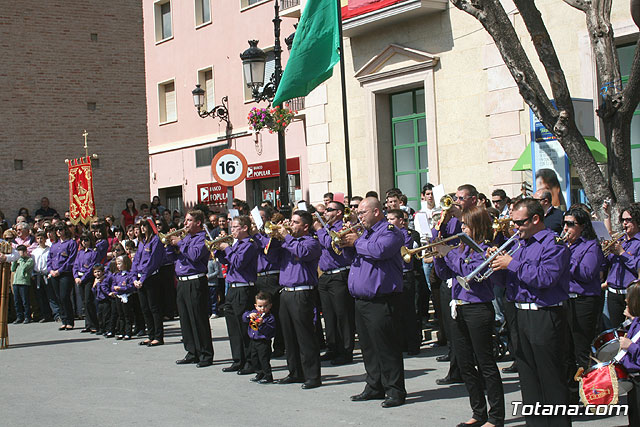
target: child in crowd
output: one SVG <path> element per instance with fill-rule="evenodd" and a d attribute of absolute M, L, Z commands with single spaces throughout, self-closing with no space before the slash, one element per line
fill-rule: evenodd
<path fill-rule="evenodd" d="M 31 258 L 25 245 L 18 245 L 16 249 L 20 256 L 18 260 L 14 261 L 11 266 L 11 271 L 14 272 L 13 283 L 13 291 L 17 319 L 12 323 L 16 324 L 21 323 L 28 324 L 31 320 L 29 297 L 29 286 L 31 281 L 31 277 L 34 267 L 34 260 Z"/>
<path fill-rule="evenodd" d="M 271 351 L 271 341 L 275 334 L 275 317 L 270 313 L 271 307 L 271 295 L 261 291 L 255 296 L 255 309 L 244 313 L 243 320 L 245 323 L 249 323 L 248 332 L 250 339 L 250 345 L 249 360 L 256 374 L 250 381 L 262 384 L 273 383 L 273 377 L 270 363 Z"/>
<path fill-rule="evenodd" d="M 630 426 L 640 426 L 640 340 L 632 341 L 635 335 L 640 332 L 640 281 L 635 281 L 630 284 L 627 291 L 625 315 L 633 319 L 626 336 L 620 338 L 620 349 L 626 350 L 626 354 L 620 361 L 629 374 L 633 383 L 633 389 L 628 393 L 627 400 L 629 408 L 628 414 Z"/>
<path fill-rule="evenodd" d="M 209 296 L 209 311 L 210 319 L 214 319 L 219 317 L 218 309 L 219 305 L 219 285 L 218 278 L 221 273 L 221 264 L 215 257 L 211 257 L 208 262 L 208 269 L 207 276 Z"/>
<path fill-rule="evenodd" d="M 116 258 L 115 263 L 117 270 L 111 277 L 111 289 L 109 295 L 115 299 L 115 303 L 118 321 L 115 327 L 116 339 L 130 340 L 132 335 L 132 326 L 134 319 L 134 313 L 132 303 L 129 298 L 135 289 L 133 282 L 137 277 L 130 272 L 131 266 L 131 259 L 125 255 L 121 255 Z"/>
<path fill-rule="evenodd" d="M 46 243 L 47 238 L 45 231 L 40 231 L 36 233 L 36 241 L 38 245 L 32 252 L 32 256 L 34 260 L 34 270 L 33 275 L 35 280 L 36 290 L 36 294 L 39 299 L 41 313 L 42 317 L 40 323 L 48 322 L 54 320 L 59 321 L 60 317 L 57 299 L 54 292 L 51 284 L 48 278 L 47 262 L 50 248 Z"/>
<path fill-rule="evenodd" d="M 109 294 L 111 291 L 111 275 L 105 271 L 104 265 L 100 264 L 95 264 L 92 269 L 95 278 L 92 291 L 94 292 L 97 305 L 98 321 L 98 331 L 102 331 L 104 336 L 109 339 L 115 336 L 110 326 L 111 316 L 111 301 Z"/>

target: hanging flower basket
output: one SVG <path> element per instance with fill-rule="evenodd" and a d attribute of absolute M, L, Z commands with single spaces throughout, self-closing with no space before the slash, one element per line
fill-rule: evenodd
<path fill-rule="evenodd" d="M 278 106 L 270 109 L 264 108 L 252 108 L 248 116 L 248 121 L 250 128 L 258 132 L 265 128 L 271 133 L 282 131 L 289 125 L 295 116 L 295 112 L 289 109 Z"/>

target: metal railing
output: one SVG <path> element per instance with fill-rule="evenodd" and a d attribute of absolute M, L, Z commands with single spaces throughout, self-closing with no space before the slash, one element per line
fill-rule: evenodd
<path fill-rule="evenodd" d="M 281 10 L 284 10 L 300 5 L 300 0 L 281 0 Z"/>
<path fill-rule="evenodd" d="M 304 110 L 305 106 L 305 97 L 297 97 L 299 98 L 294 98 L 288 101 L 286 101 L 286 105 L 287 103 L 289 109 L 296 111 L 299 111 Z"/>

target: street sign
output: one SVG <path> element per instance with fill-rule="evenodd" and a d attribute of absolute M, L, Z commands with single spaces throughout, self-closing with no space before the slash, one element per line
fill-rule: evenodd
<path fill-rule="evenodd" d="M 247 161 L 244 155 L 239 151 L 232 149 L 224 149 L 216 154 L 212 161 L 211 166 L 213 175 L 217 182 L 228 187 L 235 186 L 245 179 L 248 167 Z"/>

